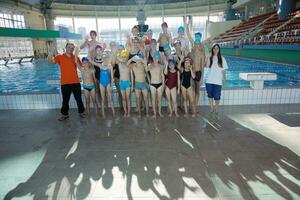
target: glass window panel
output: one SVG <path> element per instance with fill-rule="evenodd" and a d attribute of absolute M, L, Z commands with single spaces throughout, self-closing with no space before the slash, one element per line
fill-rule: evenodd
<path fill-rule="evenodd" d="M 112 41 L 115 41 L 120 42 L 119 22 L 119 19 L 117 18 L 98 18 L 98 28 L 99 28 L 98 32 L 100 36 L 100 40 L 102 40 L 107 44 L 108 44 Z"/>
<path fill-rule="evenodd" d="M 184 25 L 183 22 L 183 17 L 164 17 L 164 21 L 168 24 L 168 29 L 170 33 L 171 31 L 172 38 L 173 38 L 177 36 L 177 31 L 179 26 L 183 26 Z M 161 29 L 160 32 L 162 31 Z"/>
<path fill-rule="evenodd" d="M 206 22 L 208 18 L 207 16 L 193 16 L 193 33 L 199 32 L 203 33 L 202 34 L 203 39 L 205 39 L 205 33 L 204 35 L 206 27 Z"/>
<path fill-rule="evenodd" d="M 121 23 L 121 43 L 125 43 L 127 39 L 127 36 L 131 34 L 131 30 L 133 26 L 138 24 L 138 21 L 137 23 L 136 18 L 122 18 L 120 19 Z"/>
<path fill-rule="evenodd" d="M 59 29 L 58 26 L 62 26 L 67 27 L 70 32 L 73 32 L 73 25 L 72 18 L 68 17 L 69 18 L 65 17 L 57 17 L 54 21 L 55 29 L 57 30 Z"/>
<path fill-rule="evenodd" d="M 159 34 L 162 30 L 161 31 L 162 17 L 148 17 L 146 20 L 145 24 L 149 26 L 149 30 L 150 28 L 153 32 L 153 38 L 158 39 Z"/>
<path fill-rule="evenodd" d="M 92 30 L 96 30 L 96 19 L 94 18 L 74 18 L 75 28 L 75 32 L 81 34 L 83 38 L 83 40 L 86 35 L 89 35 L 89 32 Z"/>

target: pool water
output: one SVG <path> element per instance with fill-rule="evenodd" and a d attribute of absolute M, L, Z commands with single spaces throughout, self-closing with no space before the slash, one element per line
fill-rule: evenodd
<path fill-rule="evenodd" d="M 37 60 L 32 63 L 28 62 L 20 64 L 9 64 L 8 66 L 0 65 L 0 93 L 55 93 L 60 91 L 60 84 L 48 84 L 46 80 L 59 80 L 60 74 L 58 65 L 50 64 L 44 60 Z M 249 81 L 239 80 L 239 73 L 244 72 L 271 72 L 277 74 L 277 81 L 265 81 L 264 83 L 267 88 L 272 86 L 279 87 L 300 86 L 300 66 L 294 66 L 282 64 L 278 64 L 264 61 L 260 61 L 252 59 L 241 58 L 229 56 L 225 56 L 229 67 L 226 73 L 227 79 L 225 87 L 229 88 L 244 87 L 249 87 Z"/>

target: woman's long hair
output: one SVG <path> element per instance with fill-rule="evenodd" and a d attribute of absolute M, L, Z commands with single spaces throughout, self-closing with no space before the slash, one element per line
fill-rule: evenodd
<path fill-rule="evenodd" d="M 211 53 L 212 53 L 210 59 L 210 63 L 209 67 L 210 69 L 213 63 L 213 62 L 214 50 L 213 52 L 214 47 L 218 46 L 219 47 L 219 51 L 217 55 L 218 61 L 218 66 L 222 68 L 223 66 L 222 59 L 221 50 L 219 44 L 215 44 L 212 46 Z"/>

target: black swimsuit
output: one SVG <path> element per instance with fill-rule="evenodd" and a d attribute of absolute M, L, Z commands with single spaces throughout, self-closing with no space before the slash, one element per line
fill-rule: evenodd
<path fill-rule="evenodd" d="M 182 83 L 181 83 L 183 87 L 185 87 L 187 90 L 191 85 L 191 71 L 183 71 L 182 76 Z"/>
<path fill-rule="evenodd" d="M 157 84 L 151 83 L 151 85 L 157 89 L 161 86 L 162 86 L 162 83 L 155 83 Z"/>
<path fill-rule="evenodd" d="M 115 64 L 113 68 L 114 72 L 114 77 L 118 79 L 120 79 L 120 75 L 119 66 L 118 64 Z"/>
<path fill-rule="evenodd" d="M 95 72 L 95 77 L 99 82 L 100 78 L 100 68 L 96 66 L 94 66 Z M 101 63 L 103 62 L 102 58 L 96 58 L 95 57 L 94 62 L 102 64 Z"/>

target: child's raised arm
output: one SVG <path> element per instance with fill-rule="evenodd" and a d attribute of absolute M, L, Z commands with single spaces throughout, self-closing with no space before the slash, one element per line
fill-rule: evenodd
<path fill-rule="evenodd" d="M 93 65 L 99 68 L 100 68 L 104 65 L 101 63 L 97 63 L 93 61 L 89 58 L 89 62 Z"/>

